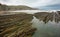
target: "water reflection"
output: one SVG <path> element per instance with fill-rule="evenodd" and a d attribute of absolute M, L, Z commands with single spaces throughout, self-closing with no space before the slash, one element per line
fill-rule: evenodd
<path fill-rule="evenodd" d="M 37 30 L 33 37 L 60 37 L 60 14 L 57 12 L 53 13 L 55 12 L 49 13 L 45 12 L 47 13 L 43 12 L 44 13 L 40 12 L 40 13 L 36 13 L 34 19 L 32 20 L 33 24 L 32 26 L 37 28 Z"/>
<path fill-rule="evenodd" d="M 33 20 L 32 19 L 33 25 L 32 26 L 37 28 L 37 30 L 33 37 L 60 37 L 60 21 L 59 23 L 55 23 L 53 20 L 53 22 L 49 21 L 49 22 L 45 24 L 43 21 L 39 21 L 39 18 L 38 20 L 35 16 Z"/>

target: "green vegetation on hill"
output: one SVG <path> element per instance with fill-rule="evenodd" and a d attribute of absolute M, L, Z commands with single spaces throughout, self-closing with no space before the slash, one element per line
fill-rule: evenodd
<path fill-rule="evenodd" d="M 23 5 L 11 6 L 4 5 L 0 4 L 0 11 L 12 10 L 36 10 L 36 8 L 33 8 Z"/>
<path fill-rule="evenodd" d="M 0 11 L 4 10 L 4 11 L 8 9 L 8 6 L 0 4 Z"/>

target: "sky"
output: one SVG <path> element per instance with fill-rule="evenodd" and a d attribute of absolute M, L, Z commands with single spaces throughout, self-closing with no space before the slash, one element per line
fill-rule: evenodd
<path fill-rule="evenodd" d="M 45 8 L 49 9 L 52 8 L 52 10 L 54 6 L 54 8 L 57 7 L 56 9 L 58 9 L 58 5 L 60 9 L 60 0 L 0 0 L 0 3 L 10 5 L 26 5 L 31 7 L 35 7 L 44 9 Z M 50 6 L 51 6 L 51 7 L 50 8 Z"/>

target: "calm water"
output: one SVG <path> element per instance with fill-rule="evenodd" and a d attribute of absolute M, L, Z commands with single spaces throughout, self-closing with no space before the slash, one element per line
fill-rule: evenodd
<path fill-rule="evenodd" d="M 36 28 L 37 28 L 37 29 L 34 35 L 32 36 L 35 37 L 60 37 L 60 22 L 58 23 L 57 23 L 53 21 L 52 22 L 50 21 L 45 24 L 43 21 L 39 21 L 39 18 L 38 20 L 35 16 L 34 19 L 32 21 L 33 25 L 32 26 Z"/>
<path fill-rule="evenodd" d="M 52 11 L 40 10 L 17 10 L 15 11 L 5 11 L 7 15 L 8 14 L 20 14 L 18 13 L 22 12 L 30 14 L 33 14 L 39 12 L 50 12 Z"/>

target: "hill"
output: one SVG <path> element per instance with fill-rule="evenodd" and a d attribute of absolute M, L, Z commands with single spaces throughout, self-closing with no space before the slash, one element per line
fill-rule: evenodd
<path fill-rule="evenodd" d="M 36 8 L 33 8 L 23 5 L 11 6 L 13 5 L 10 6 L 2 4 L 0 4 L 0 11 L 12 10 L 36 10 Z"/>

